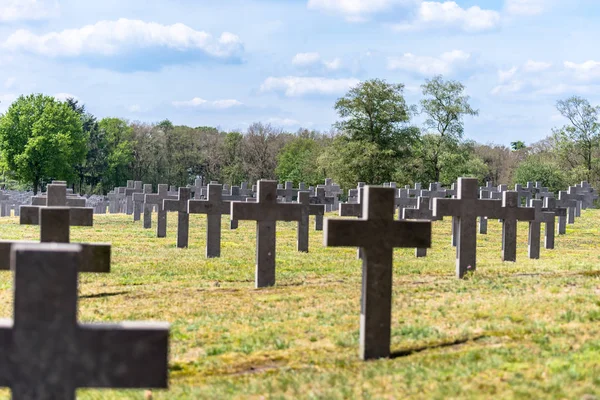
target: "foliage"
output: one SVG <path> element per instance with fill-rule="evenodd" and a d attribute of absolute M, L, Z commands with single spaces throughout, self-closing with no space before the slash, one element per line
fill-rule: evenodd
<path fill-rule="evenodd" d="M 86 154 L 86 139 L 84 135 L 79 114 L 70 107 L 68 103 L 58 102 L 51 96 L 37 95 L 21 96 L 11 105 L 6 113 L 0 120 L 0 148 L 5 165 L 12 170 L 19 181 L 30 183 L 36 192 L 41 183 L 52 179 L 71 180 L 76 176 L 74 166 L 82 161 Z"/>
<path fill-rule="evenodd" d="M 297 137 L 288 142 L 279 153 L 276 171 L 279 181 L 293 181 L 296 187 L 301 181 L 309 185 L 316 185 L 323 182 L 325 176 L 322 170 L 315 161 L 319 157 L 322 150 L 322 142 L 303 137 Z"/>
<path fill-rule="evenodd" d="M 528 158 L 518 166 L 515 172 L 515 176 L 514 183 L 525 185 L 529 182 L 541 182 L 544 187 L 548 187 L 550 191 L 557 192 L 560 190 L 565 190 L 569 185 L 565 175 L 558 165 L 550 162 L 540 160 L 538 157 L 533 156 Z"/>

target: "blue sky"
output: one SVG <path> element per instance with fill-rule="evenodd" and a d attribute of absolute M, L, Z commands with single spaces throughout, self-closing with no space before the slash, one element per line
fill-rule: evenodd
<path fill-rule="evenodd" d="M 43 93 L 61 98 L 74 95 L 97 117 L 113 116 L 152 123 L 167 118 L 177 124 L 217 126 L 225 130 L 243 129 L 259 120 L 294 131 L 301 126 L 327 131 L 337 118 L 332 106 L 337 98 L 362 79 L 379 78 L 406 85 L 406 100 L 413 105 L 421 99 L 420 84 L 436 74 L 463 82 L 480 116 L 466 119 L 465 137 L 478 141 L 506 144 L 518 139 L 530 143 L 546 137 L 552 129 L 565 123 L 555 109 L 556 101 L 576 94 L 585 97 L 593 104 L 600 104 L 600 25 L 600 0 L 481 0 L 447 1 L 400 0 L 169 0 L 105 0 L 101 2 L 74 0 L 0 0 L 0 113 L 20 94 Z"/>

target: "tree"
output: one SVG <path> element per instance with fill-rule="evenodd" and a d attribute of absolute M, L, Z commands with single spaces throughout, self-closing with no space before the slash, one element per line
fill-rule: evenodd
<path fill-rule="evenodd" d="M 542 160 L 536 156 L 531 156 L 519 165 L 516 169 L 514 183 L 518 183 L 524 185 L 528 182 L 541 182 L 544 187 L 548 187 L 550 191 L 556 193 L 561 190 L 565 190 L 568 185 L 565 174 L 557 164 L 547 161 Z"/>
<path fill-rule="evenodd" d="M 526 146 L 524 142 L 522 141 L 514 141 L 510 143 L 512 151 L 517 151 L 521 150 L 526 149 Z"/>
<path fill-rule="evenodd" d="M 427 146 L 421 146 L 422 153 L 421 157 L 429 163 L 432 174 L 431 179 L 436 182 L 440 180 L 442 158 L 444 153 L 452 152 L 462 139 L 464 132 L 463 116 L 467 115 L 474 116 L 478 115 L 478 111 L 471 108 L 469 104 L 469 97 L 464 94 L 465 86 L 457 81 L 444 81 L 442 75 L 438 75 L 421 86 L 423 95 L 427 97 L 421 101 L 421 111 L 427 115 L 424 125 L 428 134 L 432 135 L 427 141 Z"/>
<path fill-rule="evenodd" d="M 42 182 L 51 179 L 72 180 L 74 176 L 74 166 L 83 161 L 86 153 L 86 142 L 79 115 L 67 103 L 59 102 L 52 97 L 39 94 L 25 96 L 20 96 L 0 119 L 0 148 L 5 165 L 13 171 L 19 182 L 31 184 L 35 193 Z"/>
<path fill-rule="evenodd" d="M 104 177 L 104 186 L 107 188 L 118 186 L 124 186 L 127 180 L 132 177 L 131 164 L 133 160 L 132 130 L 127 121 L 117 118 L 104 118 L 99 123 L 99 127 L 104 133 L 106 140 L 106 150 L 108 166 L 107 171 Z"/>
<path fill-rule="evenodd" d="M 348 168 L 347 172 L 339 169 L 336 173 L 346 176 L 360 175 L 363 181 L 370 183 L 380 183 L 391 180 L 396 173 L 399 166 L 410 161 L 413 155 L 413 148 L 419 137 L 420 131 L 415 127 L 409 126 L 410 117 L 415 112 L 415 108 L 407 106 L 403 94 L 404 84 L 388 84 L 385 80 L 373 79 L 358 84 L 343 97 L 337 100 L 335 104 L 335 109 L 342 120 L 333 125 L 343 137 L 334 141 L 334 151 L 342 151 L 345 156 L 354 154 L 369 164 L 360 171 L 355 170 L 353 160 L 347 159 L 345 164 L 338 164 L 332 159 L 337 168 Z M 363 146 L 369 155 L 368 161 L 359 154 L 354 153 Z M 339 146 L 350 146 L 347 151 Z M 326 155 L 323 159 L 330 159 Z"/>
<path fill-rule="evenodd" d="M 316 162 L 321 152 L 322 146 L 314 139 L 303 137 L 296 137 L 284 146 L 278 156 L 278 164 L 276 168 L 276 173 L 280 181 L 292 181 L 296 186 L 301 182 L 315 186 L 323 181 L 325 178 L 324 174 Z"/>
<path fill-rule="evenodd" d="M 242 150 L 242 155 L 244 162 L 244 168 L 251 183 L 261 179 L 276 179 L 275 169 L 277 165 L 277 155 L 285 143 L 284 135 L 281 131 L 274 128 L 269 124 L 253 123 L 248 129 L 245 135 Z"/>
<path fill-rule="evenodd" d="M 594 157 L 598 152 L 600 144 L 600 125 L 599 121 L 600 111 L 600 106 L 592 107 L 587 100 L 577 96 L 574 96 L 557 102 L 556 107 L 563 117 L 569 120 L 570 124 L 554 130 L 554 136 L 560 156 L 571 168 L 577 168 L 580 164 L 586 170 L 586 179 L 592 182 L 597 175 L 597 157 Z"/>

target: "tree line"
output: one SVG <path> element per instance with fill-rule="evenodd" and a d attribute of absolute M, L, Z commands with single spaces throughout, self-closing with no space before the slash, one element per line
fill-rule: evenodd
<path fill-rule="evenodd" d="M 481 144 L 464 137 L 464 118 L 477 116 L 479 111 L 472 108 L 463 84 L 438 75 L 422 83 L 422 98 L 418 105 L 408 105 L 404 97 L 404 85 L 375 79 L 365 81 L 352 88 L 332 105 L 340 118 L 327 133 L 306 129 L 290 132 L 257 121 L 244 131 L 224 131 L 208 126 L 192 127 L 174 124 L 169 120 L 147 123 L 111 117 L 99 120 L 74 98 L 62 101 L 41 94 L 21 95 L 0 118 L 0 159 L 5 187 L 31 188 L 36 192 L 52 180 L 66 180 L 80 194 L 104 194 L 129 180 L 184 186 L 191 183 L 197 175 L 231 185 L 255 181 L 262 178 L 316 185 L 329 176 L 347 190 L 360 181 L 373 184 L 389 183 L 439 182 L 448 186 L 460 176 L 477 177 L 482 185 L 486 181 L 511 184 L 537 180 L 555 191 L 583 179 L 595 185 L 600 184 L 600 125 L 598 121 L 600 106 L 592 106 L 586 99 L 576 96 L 558 101 L 555 107 L 568 123 L 553 129 L 545 139 L 528 145 L 523 141 L 516 141 L 507 146 L 493 143 Z M 425 116 L 423 126 L 417 126 L 413 121 L 418 114 Z"/>

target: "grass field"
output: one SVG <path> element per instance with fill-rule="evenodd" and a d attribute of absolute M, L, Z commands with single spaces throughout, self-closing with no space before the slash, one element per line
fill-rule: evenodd
<path fill-rule="evenodd" d="M 79 321 L 159 320 L 171 322 L 170 391 L 153 391 L 153 399 L 286 398 L 359 399 L 600 399 L 600 211 L 588 210 L 556 242 L 556 250 L 542 250 L 540 261 L 527 259 L 526 224 L 520 224 L 517 264 L 500 262 L 500 223 L 490 220 L 488 235 L 478 236 L 478 271 L 460 282 L 454 278 L 455 253 L 450 244 L 450 220 L 434 223 L 434 243 L 427 258 L 417 260 L 412 249 L 397 249 L 394 260 L 392 359 L 364 362 L 358 359 L 361 265 L 353 248 L 323 248 L 322 233 L 311 230 L 310 254 L 295 252 L 295 223 L 278 224 L 277 285 L 268 289 L 254 290 L 255 223 L 242 221 L 237 231 L 223 230 L 221 259 L 205 259 L 205 217 L 191 215 L 190 248 L 183 250 L 175 248 L 176 214 L 170 213 L 167 239 L 155 239 L 155 230 L 145 230 L 129 216 L 95 216 L 94 228 L 71 228 L 72 242 L 112 242 L 112 273 L 105 275 L 84 274 L 80 278 Z M 38 227 L 19 226 L 16 218 L 0 219 L 1 239 L 38 239 Z M 77 392 L 81 399 L 144 399 L 144 390 L 118 391 L 81 390 Z M 0 275 L 0 318 L 12 317 L 12 273 L 3 271 Z"/>

